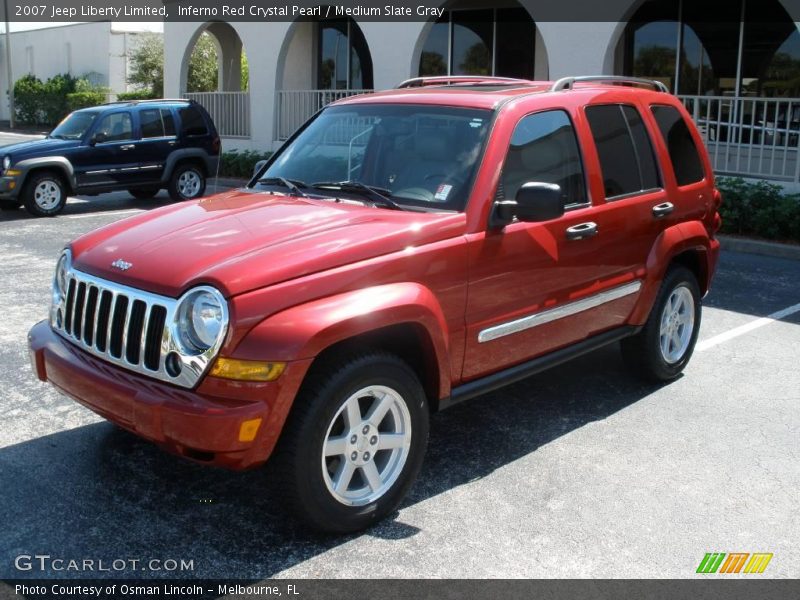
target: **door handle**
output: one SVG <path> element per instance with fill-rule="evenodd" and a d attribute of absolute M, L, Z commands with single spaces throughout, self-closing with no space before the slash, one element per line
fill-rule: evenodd
<path fill-rule="evenodd" d="M 568 240 L 579 240 L 591 237 L 598 233 L 598 228 L 596 223 L 592 222 L 586 222 L 570 227 L 566 229 L 566 236 Z"/>
<path fill-rule="evenodd" d="M 132 144 L 127 144 L 120 146 L 121 151 L 122 150 L 127 150 L 134 149 L 136 145 Z"/>
<path fill-rule="evenodd" d="M 660 218 L 665 216 L 671 213 L 674 209 L 674 205 L 670 202 L 664 202 L 653 207 L 652 210 L 653 216 L 656 218 Z"/>

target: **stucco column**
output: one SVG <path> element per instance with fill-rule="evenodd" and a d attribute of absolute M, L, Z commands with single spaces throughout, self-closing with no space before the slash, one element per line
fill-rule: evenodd
<path fill-rule="evenodd" d="M 549 61 L 549 78 L 553 80 L 568 76 L 610 74 L 614 73 L 613 56 L 617 38 L 618 22 L 537 22 L 536 24 L 546 48 Z"/>
<path fill-rule="evenodd" d="M 358 24 L 366 39 L 372 59 L 374 85 L 374 89 L 387 89 L 392 88 L 402 81 L 417 75 L 419 54 L 417 46 L 426 23 L 420 22 L 362 22 Z"/>
<path fill-rule="evenodd" d="M 218 64 L 219 73 L 218 80 L 218 91 L 241 91 L 241 60 L 243 44 L 236 32 L 230 25 L 222 23 L 214 23 L 208 27 L 208 32 L 215 37 L 219 45 Z"/>

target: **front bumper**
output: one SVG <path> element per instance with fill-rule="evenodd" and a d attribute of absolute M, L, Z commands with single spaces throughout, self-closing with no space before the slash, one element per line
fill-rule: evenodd
<path fill-rule="evenodd" d="M 111 365 L 90 355 L 56 334 L 45 320 L 32 327 L 28 335 L 30 356 L 33 368 L 39 379 L 51 383 L 64 393 L 103 417 L 171 452 L 199 462 L 235 469 L 254 467 L 266 461 L 274 447 L 297 390 L 311 361 L 292 362 L 278 381 L 267 383 L 246 383 L 207 377 L 196 390 L 187 390 L 150 379 Z M 238 441 L 241 423 L 256 418 L 261 418 L 262 422 L 255 440 L 248 442 Z"/>
<path fill-rule="evenodd" d="M 19 182 L 17 177 L 2 176 L 0 179 L 0 199 L 16 199 L 19 194 Z"/>

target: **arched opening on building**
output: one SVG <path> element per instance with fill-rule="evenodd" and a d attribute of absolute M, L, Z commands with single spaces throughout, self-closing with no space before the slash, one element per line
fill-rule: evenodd
<path fill-rule="evenodd" d="M 624 74 L 660 80 L 680 96 L 705 137 L 715 171 L 722 173 L 790 180 L 797 180 L 800 157 L 800 37 L 797 26 L 778 0 L 740 0 L 700 3 L 683 0 L 645 0 L 631 17 L 619 43 L 616 54 Z"/>
<path fill-rule="evenodd" d="M 285 140 L 312 115 L 330 102 L 351 95 L 373 91 L 373 64 L 371 54 L 365 37 L 357 22 L 349 17 L 316 21 L 296 21 L 289 29 L 278 60 L 276 107 L 276 140 Z"/>
<path fill-rule="evenodd" d="M 646 0 L 632 16 L 620 42 L 624 74 L 658 79 L 676 93 L 690 95 L 717 95 L 771 97 L 800 97 L 800 32 L 778 0 L 734 0 L 730 2 L 695 3 L 684 0 Z"/>
<path fill-rule="evenodd" d="M 458 2 L 447 6 L 443 15 L 429 29 L 419 58 L 418 75 L 424 76 L 483 75 L 534 79 L 536 63 L 536 29 L 534 21 L 526 9 L 515 2 L 487 2 L 482 6 Z"/>
<path fill-rule="evenodd" d="M 181 89 L 186 97 L 196 100 L 208 110 L 221 136 L 226 137 L 246 138 L 250 136 L 250 116 L 249 75 L 246 55 L 240 36 L 231 24 L 223 22 L 212 22 L 203 25 L 198 31 L 186 51 L 181 71 Z"/>

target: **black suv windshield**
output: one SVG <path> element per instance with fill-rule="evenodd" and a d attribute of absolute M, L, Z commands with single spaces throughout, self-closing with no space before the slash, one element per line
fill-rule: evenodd
<path fill-rule="evenodd" d="M 282 178 L 312 189 L 315 183 L 322 184 L 312 192 L 330 195 L 333 182 L 343 183 L 336 189 L 349 194 L 355 193 L 358 186 L 368 186 L 390 197 L 395 203 L 449 210 L 463 210 L 468 196 L 476 166 L 482 153 L 492 114 L 489 110 L 436 106 L 388 104 L 361 104 L 328 107 L 294 140 L 282 149 L 279 156 L 259 178 L 268 184 Z"/>
<path fill-rule="evenodd" d="M 50 134 L 50 137 L 64 139 L 81 139 L 91 126 L 99 113 L 98 111 L 81 111 L 70 113 Z"/>

